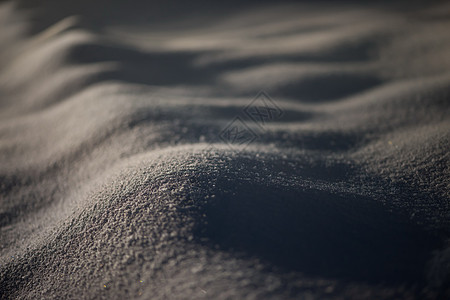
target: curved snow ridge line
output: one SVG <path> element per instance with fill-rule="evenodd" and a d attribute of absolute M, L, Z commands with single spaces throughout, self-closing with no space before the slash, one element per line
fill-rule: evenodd
<path fill-rule="evenodd" d="M 256 163 L 253 155 L 237 154 L 235 159 L 225 154 L 226 163 L 219 163 L 219 169 L 213 160 L 206 163 L 200 159 L 187 155 L 188 150 L 184 147 L 174 151 L 187 158 L 185 163 L 168 160 L 149 160 L 150 165 L 146 165 L 142 156 L 132 159 L 139 167 L 129 166 L 122 168 L 121 175 L 111 181 L 107 179 L 103 188 L 87 197 L 92 199 L 89 205 L 82 208 L 80 216 L 72 216 L 65 226 L 61 228 L 39 248 L 25 254 L 26 261 L 33 261 L 50 251 L 66 250 L 58 256 L 74 253 L 81 256 L 92 255 L 91 250 L 108 253 L 110 250 L 126 260 L 130 267 L 136 268 L 141 260 L 154 260 L 152 247 L 164 247 L 167 243 L 171 248 L 186 247 L 185 241 L 202 243 L 204 237 L 210 237 L 225 248 L 238 244 L 247 246 L 244 240 L 250 238 L 265 244 L 259 255 L 282 266 L 288 262 L 278 260 L 267 246 L 273 242 L 284 251 L 304 251 L 303 243 L 320 252 L 316 256 L 302 255 L 290 263 L 290 267 L 313 273 L 318 272 L 313 267 L 317 260 L 327 259 L 331 270 L 318 270 L 329 276 L 361 276 L 369 278 L 386 275 L 386 267 L 394 263 L 397 257 L 388 251 L 398 251 L 406 244 L 413 243 L 420 230 L 411 232 L 410 225 L 401 230 L 401 244 L 389 239 L 389 247 L 376 248 L 388 256 L 388 261 L 378 261 L 379 253 L 373 251 L 372 247 L 354 249 L 350 241 L 356 238 L 361 239 L 368 229 L 375 230 L 369 239 L 377 239 L 378 233 L 385 240 L 382 224 L 388 231 L 393 224 L 397 227 L 405 221 L 385 212 L 383 208 L 366 197 L 342 196 L 312 187 L 300 189 L 291 186 L 280 191 L 273 168 L 287 170 L 283 166 L 284 160 L 276 160 L 271 163 L 264 154 Z M 352 269 L 349 274 L 343 274 L 342 263 L 316 237 L 323 235 L 330 237 L 330 243 L 338 243 L 332 251 L 359 251 L 359 255 L 369 255 L 384 266 L 377 273 L 367 274 L 364 269 Z M 113 267 L 109 261 L 103 266 L 77 260 L 70 270 L 78 264 L 91 268 L 95 272 Z M 132 253 L 123 253 L 121 248 L 109 249 L 112 245 L 123 243 L 139 245 Z M 233 193 L 235 200 L 231 210 L 227 207 L 228 193 Z M 344 219 L 353 228 L 361 228 L 357 232 L 350 233 L 342 223 Z M 342 231 L 349 235 L 344 241 L 331 238 Z M 336 227 L 324 229 L 322 224 L 325 220 L 336 223 Z M 224 226 L 230 230 L 222 237 L 215 232 Z M 300 223 L 292 228 L 286 227 L 294 218 Z M 268 228 L 283 228 L 288 231 L 274 233 Z M 301 244 L 288 240 L 292 234 L 297 236 Z M 262 173 L 251 172 L 253 164 L 264 166 L 256 168 Z M 43 264 L 43 269 L 52 268 L 53 262 Z M 41 271 L 37 271 L 31 279 L 28 274 L 27 280 L 33 280 Z M 73 242 L 78 240 L 85 245 L 81 247 Z M 263 220 L 270 223 L 259 227 Z M 128 236 L 126 229 L 134 227 Z M 105 243 L 106 239 L 112 239 L 113 243 Z M 410 259 L 418 263 L 414 254 Z M 401 269 L 404 262 L 396 262 Z M 303 231 L 304 226 L 310 227 L 308 231 Z M 21 265 L 23 259 L 15 258 Z M 249 231 L 245 224 L 252 224 Z M 264 219 L 270 215 L 276 219 Z M 163 152 L 162 157 L 171 156 Z M 231 217 L 233 224 L 226 220 Z"/>
<path fill-rule="evenodd" d="M 445 288 L 446 250 L 442 240 L 448 235 L 448 169 L 446 165 L 448 94 L 445 18 L 429 22 L 415 16 L 391 15 L 368 7 L 351 14 L 315 8 L 302 13 L 319 15 L 312 24 L 285 8 L 272 13 L 246 11 L 228 21 L 209 20 L 211 26 L 169 32 L 147 29 L 133 41 L 110 32 L 101 37 L 87 25 L 68 18 L 27 43 L 22 35 L 15 41 L 25 49 L 0 77 L 2 109 L 0 128 L 2 247 L 1 290 L 7 297 L 36 298 L 49 291 L 52 297 L 110 298 L 141 297 L 278 298 L 309 297 L 312 289 L 318 298 L 363 295 L 412 298 L 424 286 L 426 291 Z M 284 117 L 264 127 L 258 140 L 245 147 L 227 145 L 218 136 L 262 88 L 284 109 Z M 388 33 L 394 22 L 398 28 Z M 233 20 L 246 27 L 243 31 Z"/>
<path fill-rule="evenodd" d="M 6 87 L 13 88 L 20 88 L 20 81 L 26 83 L 32 78 L 39 78 L 35 83 L 36 87 L 24 95 L 24 99 L 34 98 L 33 102 L 24 106 L 32 105 L 29 109 L 41 107 L 62 99 L 62 94 L 51 90 L 44 92 L 45 78 L 54 73 L 55 69 L 68 64 L 91 64 L 100 60 L 119 60 L 129 63 L 137 57 L 141 57 L 141 64 L 144 60 L 165 58 L 159 53 L 146 53 L 136 51 L 120 46 L 120 43 L 102 40 L 96 36 L 81 29 L 76 17 L 69 17 L 59 22 L 35 37 L 25 49 L 32 49 L 18 52 L 19 58 L 13 61 L 7 73 Z M 92 66 L 85 68 L 78 66 L 79 74 L 75 79 L 78 83 L 73 82 L 74 78 L 71 79 L 72 84 L 69 89 L 67 84 L 66 93 L 70 90 L 78 90 L 82 87 L 97 81 L 112 78 L 129 79 L 138 76 L 152 76 L 156 84 L 161 80 L 161 70 L 167 67 L 167 64 L 157 63 L 151 63 L 139 72 L 134 71 L 130 73 L 122 68 L 126 66 L 117 62 L 113 64 L 100 64 L 96 67 Z M 190 59 L 196 57 L 191 55 L 179 61 L 187 67 Z M 179 52 L 167 56 L 172 60 L 176 60 L 183 54 Z M 154 69 L 159 68 L 159 77 L 155 77 L 148 69 Z M 98 76 L 90 75 L 90 69 L 97 70 Z M 19 73 L 24 67 L 29 71 L 23 76 Z M 36 90 L 45 95 L 35 95 Z M 95 55 L 99 51 L 103 52 L 101 56 Z M 65 77 L 70 76 L 63 73 L 59 75 Z M 174 80 L 162 80 L 168 83 Z M 205 77 L 200 72 L 197 76 Z M 50 76 L 48 81 L 54 81 Z M 65 90 L 59 85 L 60 89 Z"/>
<path fill-rule="evenodd" d="M 101 171 L 92 168 L 78 167 L 72 168 L 70 176 L 65 179 L 78 185 L 68 189 L 64 195 L 60 195 L 61 199 L 53 199 L 54 203 L 50 202 L 38 209 L 39 205 L 33 205 L 34 209 L 27 214 L 30 219 L 32 215 L 40 216 L 43 211 L 53 211 L 52 216 L 60 216 L 59 209 L 63 212 L 63 216 L 71 212 L 71 207 L 78 207 L 83 201 L 84 193 L 80 193 L 80 188 L 89 191 L 93 182 L 103 181 L 103 178 L 108 178 L 118 170 L 122 170 L 126 173 L 147 161 L 151 164 L 161 161 L 159 167 L 164 166 L 166 171 L 162 177 L 169 174 L 177 173 L 179 168 L 185 172 L 186 165 L 193 168 L 193 172 L 198 172 L 202 169 L 195 169 L 196 166 L 202 167 L 216 166 L 216 159 L 220 162 L 219 166 L 224 170 L 228 169 L 225 161 L 232 162 L 235 156 L 238 162 L 241 156 L 251 160 L 254 154 L 259 158 L 257 159 L 262 166 L 269 165 L 280 164 L 280 168 L 285 165 L 282 178 L 270 173 L 269 178 L 285 188 L 294 185 L 306 188 L 313 188 L 323 190 L 333 190 L 338 193 L 344 193 L 353 192 L 349 186 L 345 187 L 340 181 L 339 177 L 335 178 L 338 184 L 330 182 L 330 178 L 320 178 L 321 169 L 312 170 L 308 168 L 299 170 L 299 174 L 295 176 L 293 170 L 306 163 L 294 157 L 302 153 L 292 153 L 287 155 L 285 151 L 262 150 L 257 147 L 252 147 L 243 153 L 231 150 L 226 146 L 215 144 L 199 144 L 197 145 L 188 145 L 152 150 L 115 161 L 108 159 L 108 166 L 103 167 Z M 208 160 L 196 164 L 182 163 L 184 159 L 188 161 L 196 157 L 203 157 L 207 158 L 212 155 L 212 160 Z M 250 182 L 256 179 L 246 178 L 245 182 Z M 53 173 L 46 176 L 55 176 L 59 173 Z M 245 169 L 245 163 L 240 167 Z M 155 172 L 152 166 L 150 169 Z M 50 224 L 47 219 L 47 226 Z M 92 178 L 95 173 L 96 178 Z M 289 174 L 289 178 L 284 177 Z M 20 217 L 23 219 L 25 215 Z"/>

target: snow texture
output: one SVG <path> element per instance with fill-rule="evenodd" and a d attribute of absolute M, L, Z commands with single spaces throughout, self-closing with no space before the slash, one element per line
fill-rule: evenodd
<path fill-rule="evenodd" d="M 169 4 L 165 2 L 55 1 L 1 1 L 0 6 L 0 299 L 445 299 L 450 296 L 450 30 L 450 6 L 448 2 L 386 2 L 382 4 L 354 2 L 244 2 L 215 3 L 204 1 Z M 270 118 L 251 114 L 266 104 L 272 108 Z M 229 128 L 242 130 L 244 134 L 231 142 Z"/>

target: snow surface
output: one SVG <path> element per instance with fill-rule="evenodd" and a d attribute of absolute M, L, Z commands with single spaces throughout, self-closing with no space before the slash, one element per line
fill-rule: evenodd
<path fill-rule="evenodd" d="M 160 1 L 128 3 L 80 1 L 19 1 L 0 4 L 0 298 L 9 299 L 444 299 L 450 296 L 450 172 L 449 168 L 450 124 L 450 4 L 443 2 L 388 2 L 377 4 L 355 2 L 241 3 L 183 2 L 172 4 Z M 281 114 L 261 125 L 246 114 L 246 107 L 254 108 L 260 91 L 265 91 Z M 237 116 L 254 140 L 240 145 L 227 142 L 223 134 Z"/>

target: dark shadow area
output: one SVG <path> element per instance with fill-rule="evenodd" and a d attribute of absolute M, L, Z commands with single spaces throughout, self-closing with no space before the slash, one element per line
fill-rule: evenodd
<path fill-rule="evenodd" d="M 64 57 L 70 63 L 76 65 L 103 62 L 116 62 L 120 64 L 119 71 L 109 73 L 109 78 L 135 83 L 155 85 L 192 84 L 212 84 L 223 72 L 271 63 L 283 62 L 288 63 L 293 63 L 303 60 L 308 62 L 320 60 L 333 61 L 345 60 L 345 58 L 326 54 L 322 56 L 289 57 L 285 55 L 281 61 L 275 57 L 265 58 L 251 58 L 239 61 L 227 61 L 225 65 L 218 64 L 202 65 L 196 65 L 194 61 L 206 53 L 202 52 L 145 52 L 121 46 L 92 43 L 72 45 L 65 50 Z M 282 86 L 272 92 L 273 95 L 297 99 L 304 101 L 325 101 L 342 97 L 373 87 L 382 83 L 380 79 L 371 75 L 347 73 L 332 73 L 316 77 L 306 78 L 296 82 Z M 359 53 L 367 52 L 358 50 Z"/>
<path fill-rule="evenodd" d="M 201 108 L 201 112 L 204 119 L 208 119 L 216 121 L 218 119 L 231 122 L 236 116 L 239 116 L 246 120 L 250 124 L 254 123 L 243 111 L 245 106 L 248 105 L 250 97 L 248 99 L 244 99 L 239 106 L 221 106 L 205 105 Z M 287 110 L 282 112 L 282 116 L 277 118 L 274 122 L 278 122 L 282 123 L 287 122 L 302 122 L 310 120 L 315 114 L 307 111 L 293 110 Z"/>
<path fill-rule="evenodd" d="M 273 265 L 289 271 L 297 271 L 315 276 L 387 284 L 412 284 L 423 283 L 425 263 L 430 259 L 430 252 L 438 246 L 436 238 L 428 235 L 402 215 L 389 212 L 377 202 L 365 197 L 349 194 L 339 194 L 313 189 L 293 190 L 272 186 L 259 185 L 251 182 L 234 181 L 219 183 L 223 190 L 218 192 L 214 201 L 210 201 L 204 208 L 206 220 L 197 233 L 199 238 L 207 238 L 213 245 L 217 243 L 222 249 L 259 257 Z"/>
<path fill-rule="evenodd" d="M 307 78 L 301 80 L 278 88 L 272 92 L 272 96 L 280 96 L 295 99 L 306 102 L 322 102 L 335 100 L 354 94 L 358 93 L 382 84 L 382 80 L 372 75 L 344 73 L 339 73 L 335 74 L 331 73 L 322 76 Z"/>
<path fill-rule="evenodd" d="M 238 69 L 242 69 L 269 64 L 312 63 L 333 63 L 354 62 L 369 61 L 376 53 L 379 43 L 372 40 L 361 39 L 356 41 L 350 42 L 343 45 L 338 45 L 329 49 L 308 53 L 304 53 L 298 54 L 294 53 L 274 54 L 240 58 L 233 58 L 221 61 L 214 61 L 206 64 L 206 68 L 213 68 L 220 72 Z"/>
<path fill-rule="evenodd" d="M 350 132 L 346 133 L 340 132 L 325 131 L 323 132 L 307 132 L 291 133 L 293 132 L 286 133 L 287 138 L 282 136 L 286 134 L 282 132 L 276 132 L 272 133 L 268 132 L 261 136 L 258 142 L 267 143 L 273 143 L 282 148 L 294 148 L 307 150 L 331 152 L 336 153 L 336 152 L 355 151 L 370 141 L 365 134 L 356 132 Z"/>
<path fill-rule="evenodd" d="M 112 79 L 126 82 L 155 85 L 191 84 L 210 83 L 215 79 L 215 72 L 211 70 L 200 69 L 192 65 L 192 61 L 200 54 L 185 52 L 143 52 L 120 46 L 87 43 L 72 46 L 66 50 L 65 57 L 69 63 L 76 65 L 103 62 L 115 62 L 119 63 L 118 71 L 104 72 L 102 80 Z"/>

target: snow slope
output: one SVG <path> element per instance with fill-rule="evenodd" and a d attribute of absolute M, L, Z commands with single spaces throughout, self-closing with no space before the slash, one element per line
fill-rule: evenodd
<path fill-rule="evenodd" d="M 450 107 L 450 7 L 447 2 L 363 4 L 355 2 L 209 4 L 204 2 L 170 4 L 159 2 L 128 4 L 124 3 L 43 1 L 40 5 L 25 0 L 0 4 L 0 298 L 5 299 L 418 299 L 443 299 L 450 295 L 450 173 L 449 169 Z M 233 142 L 226 131 L 235 125 L 247 135 Z M 268 118 L 249 113 L 264 106 L 277 113 Z"/>

